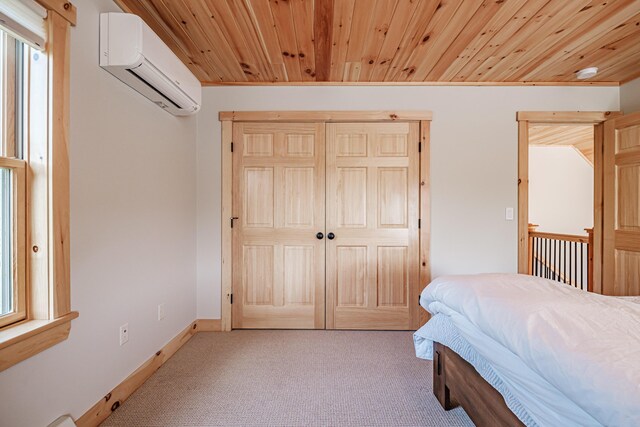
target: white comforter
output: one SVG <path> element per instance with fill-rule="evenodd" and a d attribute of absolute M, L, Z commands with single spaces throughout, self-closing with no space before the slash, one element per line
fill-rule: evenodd
<path fill-rule="evenodd" d="M 584 292 L 563 284 L 529 276 L 506 274 L 487 274 L 471 276 L 449 276 L 436 279 L 422 292 L 421 305 L 433 314 L 441 313 L 447 315 L 470 342 L 481 339 L 492 339 L 517 356 L 522 362 L 600 423 L 606 426 L 640 426 L 640 305 L 621 299 Z M 483 354 L 490 362 L 492 355 Z"/>

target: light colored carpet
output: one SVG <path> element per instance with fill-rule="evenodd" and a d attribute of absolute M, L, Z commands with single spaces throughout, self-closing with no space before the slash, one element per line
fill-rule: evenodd
<path fill-rule="evenodd" d="M 247 330 L 224 333 L 200 333 L 195 336 L 104 422 L 103 426 L 390 426 L 474 426 L 461 408 L 446 412 L 432 394 L 432 363 L 415 358 L 411 332 L 309 331 L 265 331 Z"/>

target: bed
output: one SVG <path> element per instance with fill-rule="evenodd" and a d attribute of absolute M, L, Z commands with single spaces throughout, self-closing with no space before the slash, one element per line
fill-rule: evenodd
<path fill-rule="evenodd" d="M 441 277 L 433 281 L 421 294 L 420 303 L 433 317 L 413 335 L 417 357 L 434 360 L 434 393 L 445 410 L 460 404 L 477 425 L 576 426 L 640 426 L 640 304 L 638 299 L 609 297 L 582 291 L 561 283 L 531 276 L 508 274 L 486 274 L 482 275 Z"/>

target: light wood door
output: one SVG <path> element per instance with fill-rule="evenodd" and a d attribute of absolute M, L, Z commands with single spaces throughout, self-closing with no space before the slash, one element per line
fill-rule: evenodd
<path fill-rule="evenodd" d="M 233 303 L 232 322 L 234 328 L 294 328 L 323 329 L 325 325 L 325 242 L 316 238 L 316 233 L 325 231 L 325 172 L 324 123 L 235 123 L 233 130 L 233 172 L 234 176 L 233 213 L 239 219 L 233 221 Z"/>
<path fill-rule="evenodd" d="M 640 295 L 640 112 L 605 121 L 604 160 L 604 186 L 603 269 L 603 293 L 610 295 Z"/>
<path fill-rule="evenodd" d="M 413 327 L 419 289 L 419 236 L 418 232 L 419 206 L 419 123 L 334 123 L 327 125 L 327 233 L 333 233 L 336 238 L 327 241 L 327 329 L 409 329 Z"/>

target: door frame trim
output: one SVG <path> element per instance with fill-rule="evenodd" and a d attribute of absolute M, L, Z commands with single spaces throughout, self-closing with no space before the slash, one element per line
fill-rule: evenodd
<path fill-rule="evenodd" d="M 399 121 L 432 121 L 432 111 L 349 111 L 345 110 L 343 111 L 223 111 L 219 112 L 219 120 L 223 122 L 228 121 L 251 122 L 257 121 L 262 122 L 294 122 L 298 121 L 305 122 L 313 121 L 332 122 L 376 122 Z"/>
<path fill-rule="evenodd" d="M 622 112 L 600 111 L 562 111 L 552 112 L 530 111 L 518 111 L 516 117 L 518 124 L 518 262 L 518 274 L 528 274 L 528 225 L 529 221 L 528 212 L 529 186 L 529 127 L 533 125 L 546 124 L 560 125 L 583 124 L 594 124 L 594 257 L 593 292 L 602 293 L 602 257 L 603 203 L 603 124 L 606 120 L 620 116 Z"/>
<path fill-rule="evenodd" d="M 429 282 L 431 277 L 430 248 L 430 202 L 430 126 L 432 118 L 432 111 L 423 111 L 222 111 L 218 113 L 222 128 L 221 143 L 222 175 L 221 240 L 221 331 L 230 331 L 232 327 L 232 309 L 231 305 L 232 287 L 232 231 L 228 219 L 233 217 L 232 207 L 233 175 L 232 165 L 233 161 L 231 149 L 234 122 L 296 122 L 393 122 L 397 121 L 408 122 L 420 122 L 420 181 L 419 204 L 421 228 L 419 229 L 420 249 L 420 283 L 419 290 Z M 413 325 L 416 329 L 428 320 L 428 313 L 420 308 L 417 302 L 413 303 L 411 295 L 408 302 L 419 314 L 413 317 L 419 321 L 417 325 Z"/>

